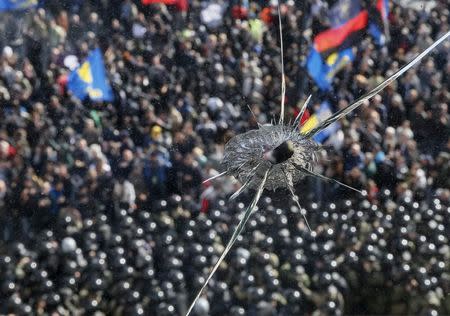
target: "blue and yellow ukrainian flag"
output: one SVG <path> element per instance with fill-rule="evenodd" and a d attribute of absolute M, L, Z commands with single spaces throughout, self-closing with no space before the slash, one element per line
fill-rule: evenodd
<path fill-rule="evenodd" d="M 303 134 L 311 130 L 316 127 L 319 123 L 323 121 L 332 115 L 332 110 L 328 101 L 325 101 L 321 103 L 320 107 L 317 112 L 310 116 L 308 120 L 302 125 L 301 129 L 301 133 Z M 337 121 L 313 136 L 313 140 L 318 143 L 322 143 L 328 139 L 331 135 L 340 129 L 340 125 Z"/>
<path fill-rule="evenodd" d="M 319 88 L 324 91 L 328 91 L 331 90 L 331 84 L 332 80 L 336 73 L 349 63 L 352 62 L 355 56 L 354 55 L 352 48 L 348 48 L 341 51 L 337 51 L 332 53 L 324 60 L 323 56 L 313 47 L 310 52 L 307 58 L 307 70 L 310 75 L 314 80 Z"/>
<path fill-rule="evenodd" d="M 32 8 L 35 8 L 38 4 L 38 0 L 0 0 L 0 11 L 24 10 Z"/>
<path fill-rule="evenodd" d="M 81 100 L 85 99 L 87 97 L 94 101 L 113 101 L 113 93 L 107 79 L 102 55 L 100 49 L 98 48 L 90 52 L 86 61 L 85 61 L 69 75 L 68 82 L 68 90 L 72 92 L 72 94 Z"/>

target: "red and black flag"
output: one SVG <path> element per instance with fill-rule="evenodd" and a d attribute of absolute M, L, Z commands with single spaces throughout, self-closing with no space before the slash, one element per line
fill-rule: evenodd
<path fill-rule="evenodd" d="M 388 0 L 365 0 L 365 8 L 362 8 L 360 0 L 338 0 L 330 10 L 328 18 L 330 22 L 331 28 L 316 35 L 313 41 L 313 46 L 307 59 L 307 70 L 321 90 L 327 91 L 331 89 L 331 82 L 335 74 L 344 66 L 354 59 L 354 55 L 352 47 L 357 45 L 367 33 L 371 34 L 378 45 L 384 45 L 388 34 Z"/>
<path fill-rule="evenodd" d="M 340 0 L 331 8 L 329 19 L 332 26 L 331 28 L 318 34 L 313 41 L 313 45 L 307 59 L 307 70 L 318 86 L 321 90 L 328 91 L 331 89 L 331 82 L 335 74 L 344 66 L 349 63 L 354 59 L 353 46 L 360 42 L 366 31 L 368 23 L 368 10 L 361 10 L 359 0 Z"/>

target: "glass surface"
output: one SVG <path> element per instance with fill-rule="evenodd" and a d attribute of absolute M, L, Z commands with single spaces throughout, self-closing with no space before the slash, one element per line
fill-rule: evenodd
<path fill-rule="evenodd" d="M 0 315 L 187 315 L 356 315 L 450 315 L 450 126 L 449 121 L 450 73 L 449 9 L 447 1 L 329 0 L 314 1 L 180 0 L 65 0 L 24 1 L 0 0 Z"/>

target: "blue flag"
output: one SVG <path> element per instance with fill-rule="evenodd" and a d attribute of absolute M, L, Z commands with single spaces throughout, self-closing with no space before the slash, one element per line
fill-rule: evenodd
<path fill-rule="evenodd" d="M 105 68 L 102 55 L 100 49 L 98 48 L 92 51 L 91 51 L 86 61 L 85 61 L 69 75 L 68 82 L 68 89 L 78 98 L 82 100 L 89 96 L 90 99 L 94 101 L 113 101 L 114 97 L 111 87 L 108 82 L 105 71 Z"/>
<path fill-rule="evenodd" d="M 351 62 L 352 62 L 355 56 L 354 55 L 352 48 L 348 48 L 341 51 L 337 51 L 331 54 L 324 60 L 321 54 L 312 46 L 310 53 L 307 58 L 307 69 L 309 73 L 316 83 L 319 88 L 324 91 L 330 91 L 332 86 L 331 87 L 332 80 L 336 73 L 346 65 Z"/>
<path fill-rule="evenodd" d="M 4 11 L 23 10 L 33 8 L 35 8 L 38 4 L 38 0 L 0 0 L 0 11 Z"/>
<path fill-rule="evenodd" d="M 317 112 L 310 116 L 308 120 L 304 123 L 301 129 L 301 133 L 305 133 L 316 127 L 320 123 L 332 115 L 332 110 L 328 101 L 325 101 L 321 103 L 320 107 Z M 340 125 L 337 121 L 313 136 L 313 140 L 318 143 L 322 143 L 326 141 L 331 135 L 340 129 Z"/>

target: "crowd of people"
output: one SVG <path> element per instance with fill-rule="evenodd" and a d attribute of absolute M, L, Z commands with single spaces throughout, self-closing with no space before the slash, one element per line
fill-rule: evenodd
<path fill-rule="evenodd" d="M 222 172 L 220 163 L 226 142 L 235 135 L 269 122 L 280 114 L 281 76 L 280 44 L 276 1 L 247 1 L 191 0 L 188 8 L 159 4 L 144 6 L 138 1 L 46 0 L 41 8 L 0 14 L 0 314 L 36 315 L 183 315 L 225 246 L 254 192 L 246 192 L 236 201 L 226 200 L 241 185 L 229 176 L 205 184 L 201 181 Z M 265 192 L 246 229 L 194 308 L 194 315 L 237 315 L 450 314 L 450 130 L 448 106 L 450 102 L 450 41 L 446 41 L 420 63 L 366 104 L 340 122 L 341 128 L 328 139 L 316 171 L 364 191 L 362 195 L 334 184 L 307 177 L 296 185 L 302 210 L 284 198 L 289 192 Z M 333 79 L 333 93 L 321 93 L 306 74 L 305 59 L 314 34 L 327 27 L 326 13 L 333 1 L 287 1 L 281 1 L 286 81 L 286 120 L 293 119 L 309 93 L 313 93 L 311 114 L 326 98 L 337 111 L 381 81 L 449 30 L 450 15 L 447 0 L 435 0 L 435 7 L 418 12 L 390 1 L 389 42 L 380 48 L 369 35 L 358 44 L 358 56 Z M 113 103 L 76 99 L 67 88 L 68 67 L 65 57 L 75 55 L 81 62 L 94 47 L 101 47 L 114 96 Z M 307 229 L 302 214 L 308 218 L 313 231 Z"/>

